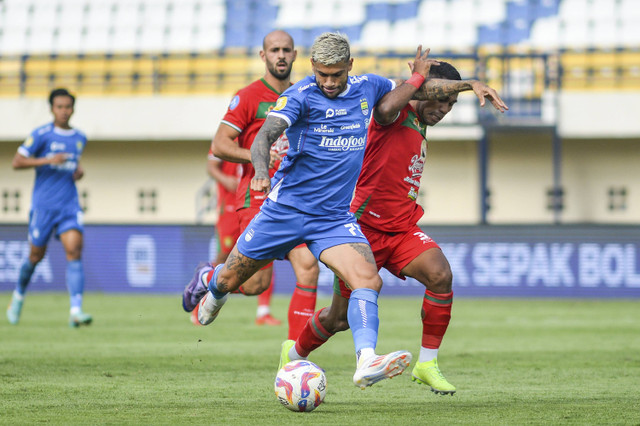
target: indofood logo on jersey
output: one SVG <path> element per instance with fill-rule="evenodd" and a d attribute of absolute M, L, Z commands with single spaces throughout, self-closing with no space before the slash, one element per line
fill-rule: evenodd
<path fill-rule="evenodd" d="M 358 138 L 353 136 L 347 137 L 331 137 L 323 136 L 321 142 L 318 146 L 328 148 L 329 151 L 351 151 L 360 150 L 364 149 L 366 143 L 366 139 L 364 136 Z"/>

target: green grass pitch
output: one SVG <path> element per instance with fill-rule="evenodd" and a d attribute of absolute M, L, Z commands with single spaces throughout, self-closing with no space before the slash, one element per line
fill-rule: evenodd
<path fill-rule="evenodd" d="M 293 413 L 280 406 L 272 390 L 281 343 L 286 337 L 286 327 L 258 327 L 253 324 L 256 299 L 233 295 L 214 324 L 195 328 L 180 307 L 180 296 L 127 296 L 90 293 L 85 296 L 85 309 L 94 315 L 94 325 L 76 330 L 67 327 L 67 295 L 32 293 L 27 296 L 20 325 L 11 327 L 3 317 L 0 323 L 0 424 L 155 424 L 348 425 L 489 424 L 640 424 L 640 308 L 638 300 L 455 299 L 453 307 L 453 318 L 439 355 L 441 370 L 458 389 L 456 396 L 439 396 L 410 381 L 410 368 L 402 375 L 362 391 L 351 383 L 355 362 L 351 332 L 340 333 L 310 358 L 326 370 L 329 388 L 324 404 L 312 413 Z M 407 348 L 417 357 L 420 340 L 419 299 L 382 297 L 380 301 L 381 326 L 378 353 Z M 288 298 L 276 295 L 272 306 L 275 315 L 285 320 Z M 319 298 L 319 306 L 327 305 L 329 298 Z M 0 296 L 7 302 L 11 296 L 4 292 Z"/>

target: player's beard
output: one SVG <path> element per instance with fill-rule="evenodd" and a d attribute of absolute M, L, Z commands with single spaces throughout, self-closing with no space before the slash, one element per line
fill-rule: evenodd
<path fill-rule="evenodd" d="M 289 79 L 292 68 L 292 63 L 288 64 L 284 61 L 279 62 L 274 64 L 273 63 L 269 63 L 267 68 L 270 74 L 277 79 L 282 81 Z M 287 66 L 283 71 L 280 71 L 276 68 L 278 64 L 283 64 Z"/>

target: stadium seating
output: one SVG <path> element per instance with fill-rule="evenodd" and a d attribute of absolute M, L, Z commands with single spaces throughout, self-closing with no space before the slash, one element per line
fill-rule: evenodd
<path fill-rule="evenodd" d="M 640 10 L 636 0 L 270 0 L 5 0 L 0 3 L 0 57 L 5 64 L 0 69 L 0 95 L 45 91 L 53 84 L 65 82 L 77 89 L 88 88 L 85 69 L 91 69 L 91 78 L 102 78 L 104 83 L 90 86 L 102 93 L 120 92 L 115 83 L 123 84 L 134 92 L 194 90 L 206 81 L 209 90 L 230 90 L 228 84 L 215 84 L 215 75 L 222 81 L 245 83 L 262 71 L 255 54 L 267 32 L 276 27 L 290 31 L 303 54 L 320 32 L 339 30 L 348 35 L 359 57 L 387 55 L 390 51 L 403 58 L 412 53 L 418 43 L 430 47 L 434 56 L 473 55 L 480 58 L 496 54 L 545 54 L 562 56 L 560 63 L 569 67 L 561 75 L 572 77 L 566 88 L 577 87 L 601 79 L 608 80 L 607 74 L 588 68 L 603 66 L 595 60 L 577 61 L 574 51 L 615 51 L 613 77 L 625 75 L 624 85 L 640 83 L 637 52 L 640 47 Z M 220 57 L 225 69 L 206 61 L 193 61 L 192 65 L 207 63 L 211 71 L 198 66 L 184 72 L 184 56 Z M 249 56 L 247 69 L 237 68 L 238 62 L 227 58 L 239 55 Z M 111 64 L 103 70 L 95 69 L 95 57 L 102 55 Z M 392 74 L 403 72 L 405 66 L 398 66 Z M 22 79 L 16 91 L 16 78 Z"/>

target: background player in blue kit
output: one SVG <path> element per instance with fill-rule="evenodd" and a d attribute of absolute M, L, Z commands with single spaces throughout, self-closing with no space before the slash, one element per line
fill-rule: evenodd
<path fill-rule="evenodd" d="M 213 321 L 226 301 L 228 293 L 236 289 L 255 272 L 274 259 L 281 258 L 296 245 L 305 243 L 315 256 L 349 284 L 353 290 L 349 304 L 348 321 L 353 334 L 357 358 L 357 367 L 353 380 L 355 385 L 363 388 L 379 381 L 402 373 L 412 359 L 408 351 L 397 351 L 381 356 L 375 354 L 378 334 L 378 313 L 377 298 L 382 282 L 378 274 L 373 254 L 349 207 L 354 188 L 363 160 L 367 129 L 373 108 L 385 95 L 402 102 L 402 85 L 397 88 L 394 81 L 372 74 L 349 76 L 353 61 L 348 40 L 340 33 L 324 33 L 315 40 L 311 50 L 311 62 L 314 75 L 309 76 L 287 89 L 281 96 L 256 137 L 251 150 L 255 176 L 251 183 L 252 190 L 268 192 L 271 188 L 268 171 L 270 146 L 286 128 L 290 144 L 289 150 L 273 180 L 273 188 L 258 213 L 242 234 L 224 265 L 219 265 L 207 277 L 209 289 L 199 306 L 199 322 L 205 325 Z M 412 69 L 419 75 L 406 83 L 418 87 L 427 74 L 431 63 L 426 54 L 417 56 Z"/>
<path fill-rule="evenodd" d="M 55 236 L 62 242 L 67 258 L 66 282 L 70 297 L 70 310 L 69 325 L 73 327 L 91 324 L 92 317 L 82 311 L 84 275 L 81 257 L 83 242 L 82 210 L 79 203 L 75 181 L 83 177 L 84 172 L 79 162 L 86 143 L 86 136 L 81 131 L 70 127 L 69 121 L 74 111 L 75 97 L 65 89 L 57 89 L 50 92 L 49 101 L 54 121 L 35 129 L 18 150 L 12 161 L 13 169 L 36 168 L 36 173 L 29 219 L 29 230 L 30 254 L 21 267 L 17 284 L 7 311 L 7 318 L 11 324 L 18 324 L 24 300 L 25 292 L 36 266 L 44 258 L 49 238 L 55 231 Z"/>

